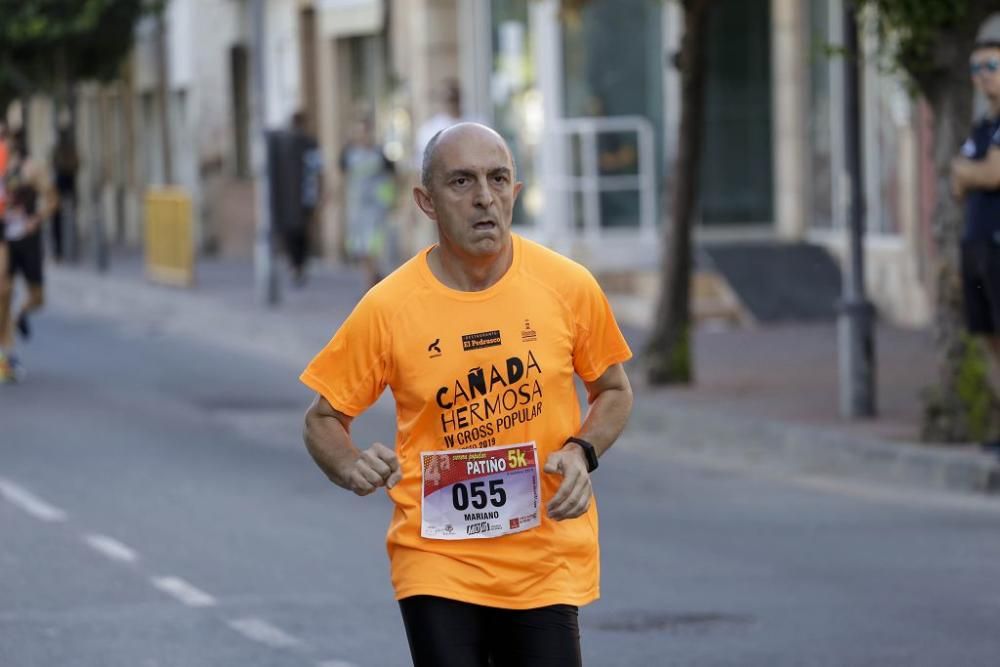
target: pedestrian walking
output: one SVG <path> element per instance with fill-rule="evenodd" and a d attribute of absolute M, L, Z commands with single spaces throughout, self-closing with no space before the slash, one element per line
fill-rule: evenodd
<path fill-rule="evenodd" d="M 298 286 L 304 285 L 307 279 L 306 267 L 310 251 L 310 236 L 316 215 L 323 198 L 322 176 L 323 162 L 319 144 L 306 128 L 306 118 L 303 112 L 297 111 L 292 115 L 289 129 L 269 134 L 271 201 L 273 219 L 280 234 L 292 273 L 293 283 Z"/>
<path fill-rule="evenodd" d="M 305 445 L 330 481 L 363 497 L 384 486 L 395 506 L 386 541 L 393 583 L 415 666 L 422 667 L 552 667 L 581 665 L 578 608 L 599 597 L 598 519 L 589 477 L 624 427 L 632 406 L 631 386 L 621 364 L 632 356 L 601 289 L 586 268 L 510 231 L 514 204 L 521 187 L 508 146 L 496 132 L 479 124 L 463 123 L 440 132 L 426 145 L 420 185 L 413 192 L 417 206 L 436 224 L 438 239 L 369 291 L 300 377 L 317 395 L 305 418 Z M 396 402 L 397 434 L 394 450 L 378 442 L 364 449 L 352 436 L 351 424 L 388 386 Z M 573 376 L 583 379 L 590 407 L 582 420 Z"/>
<path fill-rule="evenodd" d="M 447 78 L 440 83 L 438 89 L 434 94 L 434 100 L 438 108 L 436 112 L 425 120 L 418 128 L 415 136 L 414 151 L 414 156 L 417 161 L 421 161 L 427 145 L 434 136 L 445 129 L 463 121 L 462 110 L 461 91 L 459 83 L 455 78 Z M 415 169 L 420 170 L 422 165 L 418 162 Z"/>
<path fill-rule="evenodd" d="M 981 41 L 974 46 L 970 59 L 970 71 L 975 88 L 985 96 L 989 112 L 975 124 L 970 135 L 951 164 L 951 182 L 953 194 L 965 206 L 965 222 L 961 239 L 961 269 L 966 323 L 970 334 L 983 338 L 990 366 L 991 383 L 995 392 L 1000 396 L 1000 41 Z M 983 444 L 1000 454 L 1000 440 Z"/>
<path fill-rule="evenodd" d="M 3 219 L 3 230 L 7 248 L 6 280 L 0 286 L 0 347 L 6 360 L 6 380 L 16 380 L 20 371 L 20 365 L 14 352 L 15 340 L 14 328 L 25 341 L 31 337 L 32 331 L 29 315 L 44 305 L 42 225 L 54 208 L 54 197 L 44 170 L 28 156 L 22 137 L 13 139 L 4 180 L 6 197 Z M 17 275 L 23 276 L 27 286 L 27 294 L 16 315 L 13 315 L 13 300 Z"/>
<path fill-rule="evenodd" d="M 75 209 L 76 195 L 76 176 L 79 165 L 79 159 L 72 133 L 68 127 L 62 127 L 59 131 L 57 141 L 52 153 L 52 163 L 54 183 L 58 198 L 50 223 L 51 230 L 52 256 L 55 261 L 62 261 L 66 244 L 66 237 L 74 232 L 70 227 L 74 222 L 71 216 Z"/>
<path fill-rule="evenodd" d="M 375 285 L 389 270 L 390 215 L 396 201 L 396 176 L 394 163 L 387 158 L 381 146 L 376 143 L 372 119 L 365 117 L 355 125 L 350 141 L 343 148 L 339 162 L 345 181 L 346 248 L 350 258 L 361 263 L 365 271 L 368 287 Z"/>

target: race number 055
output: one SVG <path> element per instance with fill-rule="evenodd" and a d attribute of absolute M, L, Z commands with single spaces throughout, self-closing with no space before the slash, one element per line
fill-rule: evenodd
<path fill-rule="evenodd" d="M 461 482 L 453 484 L 452 493 L 453 506 L 456 510 L 463 511 L 469 508 L 471 501 L 471 506 L 476 509 L 484 509 L 489 503 L 496 507 L 502 507 L 507 502 L 507 496 L 503 486 L 503 479 L 489 480 L 488 488 L 489 496 L 487 494 L 485 481 L 477 481 L 471 482 L 467 485 Z"/>

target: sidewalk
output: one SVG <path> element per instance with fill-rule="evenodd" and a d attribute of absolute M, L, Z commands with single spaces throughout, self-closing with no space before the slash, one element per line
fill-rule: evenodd
<path fill-rule="evenodd" d="M 626 436 L 631 446 L 664 453 L 675 452 L 725 459 L 728 463 L 798 473 L 868 479 L 887 484 L 939 490 L 1000 494 L 1000 462 L 968 446 L 932 446 L 919 443 L 920 391 L 932 382 L 935 365 L 930 335 L 879 325 L 876 347 L 879 418 L 851 423 L 839 418 L 836 329 L 831 323 L 711 332 L 699 331 L 695 337 L 697 384 L 690 388 L 649 388 L 632 363 L 636 405 Z M 268 310 L 255 302 L 252 264 L 248 260 L 200 259 L 196 287 L 187 290 L 153 285 L 144 280 L 142 258 L 137 254 L 115 254 L 109 272 L 100 276 L 89 266 L 48 266 L 50 304 L 59 310 L 124 320 L 144 331 L 188 337 L 278 359 L 300 369 L 320 349 L 364 292 L 363 278 L 349 268 L 314 265 L 309 283 L 299 290 L 284 282 L 281 305 Z M 625 321 L 622 326 L 636 354 L 642 350 L 647 332 Z"/>

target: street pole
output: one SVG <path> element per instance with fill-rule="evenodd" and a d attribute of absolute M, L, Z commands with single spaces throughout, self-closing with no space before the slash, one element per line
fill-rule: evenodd
<path fill-rule="evenodd" d="M 167 27 L 164 7 L 157 12 L 155 19 L 155 34 L 157 81 L 157 106 L 161 121 L 160 126 L 161 149 L 164 186 L 174 185 L 173 162 L 173 151 L 170 120 L 170 88 L 167 43 L 166 33 Z"/>
<path fill-rule="evenodd" d="M 253 80 L 250 116 L 251 134 L 251 149 L 254 168 L 257 213 L 254 252 L 254 269 L 255 291 L 258 302 L 266 306 L 276 306 L 280 301 L 280 293 L 274 257 L 274 237 L 272 221 L 266 127 L 265 26 L 265 0 L 251 0 L 252 43 L 252 58 L 251 67 Z"/>
<path fill-rule="evenodd" d="M 874 310 L 865 293 L 864 260 L 864 238 L 865 216 L 863 193 L 860 124 L 860 94 L 859 71 L 860 54 L 855 3 L 851 0 L 844 0 L 843 20 L 844 34 L 844 101 L 845 123 L 845 176 L 848 243 L 838 324 L 841 416 L 848 418 L 871 417 L 875 415 Z"/>

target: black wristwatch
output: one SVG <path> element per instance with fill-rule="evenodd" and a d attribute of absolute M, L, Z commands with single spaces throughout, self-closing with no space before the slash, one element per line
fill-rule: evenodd
<path fill-rule="evenodd" d="M 593 445 L 587 441 L 576 437 L 568 437 L 566 443 L 574 443 L 580 446 L 586 457 L 588 473 L 591 473 L 598 468 L 598 458 L 597 453 Z"/>

